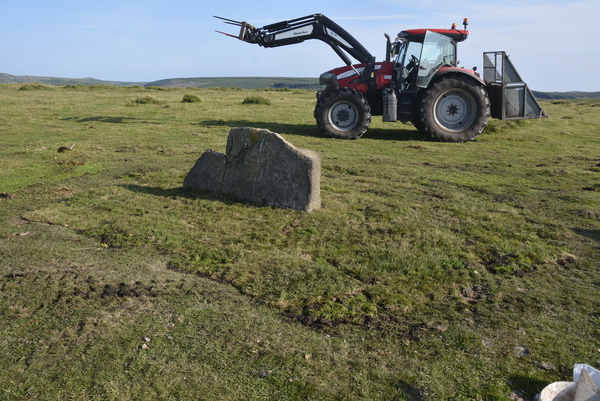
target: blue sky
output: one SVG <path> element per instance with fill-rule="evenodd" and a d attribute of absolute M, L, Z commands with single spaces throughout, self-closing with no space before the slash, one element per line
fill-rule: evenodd
<path fill-rule="evenodd" d="M 482 52 L 505 50 L 531 89 L 542 91 L 600 91 L 600 31 L 596 25 L 600 9 L 599 0 L 506 0 L 502 1 L 444 0 L 362 0 L 304 1 L 180 0 L 101 0 L 24 0 L 17 2 L 6 2 L 2 5 L 3 21 L 0 25 L 0 72 L 16 75 L 33 75 L 78 78 L 89 77 L 105 80 L 144 82 L 177 77 L 268 76 L 317 77 L 323 72 L 343 64 L 337 55 L 323 42 L 311 41 L 285 47 L 266 49 L 217 34 L 215 30 L 237 33 L 236 27 L 226 25 L 211 17 L 215 15 L 248 22 L 257 27 L 279 21 L 317 13 L 325 14 L 346 29 L 380 60 L 384 57 L 385 44 L 384 32 L 394 37 L 400 30 L 414 28 L 447 28 L 455 21 L 460 27 L 463 17 L 469 17 L 470 38 L 459 45 L 459 58 L 463 67 L 482 66 Z"/>

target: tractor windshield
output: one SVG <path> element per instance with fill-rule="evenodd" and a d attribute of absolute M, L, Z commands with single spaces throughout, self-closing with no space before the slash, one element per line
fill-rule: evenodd
<path fill-rule="evenodd" d="M 417 86 L 425 88 L 427 87 L 433 76 L 442 66 L 446 65 L 451 66 L 456 64 L 456 45 L 450 37 L 436 33 L 428 30 L 425 36 L 421 53 L 420 62 L 417 80 Z"/>

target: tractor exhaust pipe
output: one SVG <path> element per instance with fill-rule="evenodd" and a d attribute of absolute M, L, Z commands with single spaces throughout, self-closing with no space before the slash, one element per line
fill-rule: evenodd
<path fill-rule="evenodd" d="M 384 33 L 384 37 L 385 36 L 387 40 L 386 45 L 386 57 L 385 61 L 388 62 L 392 61 L 391 60 L 391 57 L 392 41 L 390 36 L 386 33 Z"/>

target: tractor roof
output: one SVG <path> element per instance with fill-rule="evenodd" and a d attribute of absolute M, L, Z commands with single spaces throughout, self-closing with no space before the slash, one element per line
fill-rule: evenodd
<path fill-rule="evenodd" d="M 405 38 L 413 42 L 423 42 L 426 32 L 430 31 L 451 37 L 454 41 L 459 42 L 466 40 L 470 31 L 465 30 L 451 29 L 412 29 L 410 30 L 405 30 L 399 33 L 399 37 Z"/>

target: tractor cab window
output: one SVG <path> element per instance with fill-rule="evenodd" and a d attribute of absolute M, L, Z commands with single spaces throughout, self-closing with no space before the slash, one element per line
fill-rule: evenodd
<path fill-rule="evenodd" d="M 456 46 L 450 37 L 436 33 L 431 31 L 427 31 L 422 47 L 420 58 L 420 65 L 417 80 L 417 86 L 426 88 L 434 74 L 444 65 L 450 66 L 455 65 L 456 55 Z"/>
<path fill-rule="evenodd" d="M 398 80 L 402 82 L 402 90 L 409 90 L 415 83 L 419 66 L 419 59 L 422 49 L 422 43 L 418 42 L 410 42 L 406 41 L 402 42 L 396 58 L 396 68 L 402 72 L 402 78 Z"/>

